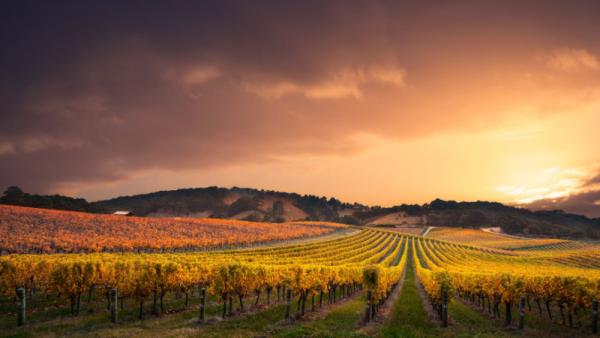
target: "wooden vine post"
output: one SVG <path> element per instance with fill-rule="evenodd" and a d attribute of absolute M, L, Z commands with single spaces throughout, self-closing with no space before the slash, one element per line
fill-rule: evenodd
<path fill-rule="evenodd" d="M 370 290 L 368 291 L 367 292 L 367 299 L 365 311 L 365 322 L 369 322 L 371 319 L 371 311 L 372 295 L 372 291 Z"/>
<path fill-rule="evenodd" d="M 320 290 L 319 301 L 319 308 L 322 308 L 322 304 L 324 292 L 323 290 Z"/>
<path fill-rule="evenodd" d="M 508 301 L 506 302 L 505 303 L 505 320 L 504 325 L 507 326 L 511 325 L 512 319 L 512 311 L 511 313 L 512 302 Z"/>
<path fill-rule="evenodd" d="M 205 320 L 205 315 L 206 295 L 206 291 L 204 287 L 203 286 L 200 290 L 200 309 L 199 318 L 200 322 L 204 322 Z"/>
<path fill-rule="evenodd" d="M 118 292 L 116 288 L 112 288 L 110 292 L 110 298 L 111 318 L 111 322 L 113 323 L 117 323 L 118 321 Z"/>
<path fill-rule="evenodd" d="M 17 300 L 17 325 L 22 327 L 25 323 L 26 303 L 25 289 L 23 288 L 19 288 L 16 290 Z"/>
<path fill-rule="evenodd" d="M 598 300 L 594 299 L 592 302 L 592 331 L 594 334 L 598 333 Z"/>
<path fill-rule="evenodd" d="M 442 307 L 441 311 L 442 319 L 442 327 L 447 327 L 448 325 L 448 293 L 445 289 L 442 293 Z"/>
<path fill-rule="evenodd" d="M 291 305 L 292 291 L 291 289 L 287 289 L 286 300 L 286 306 L 285 319 L 289 319 L 290 317 Z"/>
<path fill-rule="evenodd" d="M 518 326 L 519 330 L 522 330 L 524 328 L 525 310 L 525 303 L 526 301 L 525 296 L 521 296 L 519 307 L 519 322 Z"/>

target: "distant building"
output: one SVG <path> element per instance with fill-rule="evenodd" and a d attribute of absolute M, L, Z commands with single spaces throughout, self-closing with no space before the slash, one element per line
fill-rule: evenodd
<path fill-rule="evenodd" d="M 113 215 L 126 216 L 133 216 L 134 214 L 133 212 L 129 211 L 117 211 L 113 213 Z"/>

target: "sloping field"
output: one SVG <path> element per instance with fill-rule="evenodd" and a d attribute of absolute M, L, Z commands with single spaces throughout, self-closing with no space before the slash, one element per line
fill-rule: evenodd
<path fill-rule="evenodd" d="M 536 247 L 568 243 L 571 241 L 558 239 L 534 238 L 529 238 L 513 236 L 498 233 L 488 232 L 477 229 L 451 228 L 447 227 L 435 227 L 428 233 L 427 237 L 437 239 L 470 244 L 485 247 L 510 250 L 523 249 Z"/>
<path fill-rule="evenodd" d="M 395 225 L 416 226 L 423 226 L 423 221 L 422 217 L 408 216 L 403 212 L 394 212 L 396 213 L 391 213 L 375 219 L 368 224 L 373 225 Z"/>
<path fill-rule="evenodd" d="M 390 230 L 370 228 L 327 240 L 281 246 L 215 251 L 172 253 L 107 253 L 15 255 L 0 256 L 0 328 L 8 335 L 33 336 L 43 335 L 112 336 L 174 336 L 239 337 L 274 336 L 296 337 L 399 336 L 440 337 L 471 336 L 494 337 L 589 337 L 592 321 L 592 300 L 600 298 L 600 269 L 592 263 L 600 260 L 600 252 L 584 249 L 502 250 L 449 241 L 402 234 Z M 14 299 L 18 287 L 26 296 L 28 325 L 16 327 Z M 396 303 L 387 319 L 379 311 L 387 300 Z M 408 269 L 406 292 L 396 292 L 407 265 Z M 119 306 L 110 299 L 111 289 L 121 302 Z M 522 299 L 532 306 L 518 307 Z M 117 324 L 111 324 L 111 314 L 116 317 Z M 520 330 L 522 321 L 527 329 Z M 400 294 L 399 299 L 390 296 Z"/>
<path fill-rule="evenodd" d="M 580 241 L 556 239 L 549 239 L 545 238 L 541 239 L 519 237 L 496 233 L 487 232 L 475 229 L 449 228 L 434 228 L 429 232 L 428 237 L 451 242 L 462 243 L 475 246 L 502 250 L 506 250 L 514 255 L 519 255 L 523 257 L 535 258 L 537 262 L 544 261 L 548 261 L 568 266 L 577 266 L 591 268 L 600 268 L 600 243 L 589 241 Z"/>
<path fill-rule="evenodd" d="M 183 250 L 239 246 L 322 235 L 347 227 L 341 224 L 322 222 L 276 223 L 251 222 L 235 220 L 200 218 L 155 218 L 131 217 L 52 210 L 0 205 L 0 251 L 7 253 L 40 253 L 126 251 L 139 250 L 146 251 Z"/>
<path fill-rule="evenodd" d="M 422 234 L 426 229 L 426 227 L 415 227 L 401 226 L 397 226 L 395 227 L 383 227 L 380 229 L 384 229 L 387 231 L 391 231 L 403 234 L 418 236 Z M 373 228 L 377 229 L 377 226 Z"/>

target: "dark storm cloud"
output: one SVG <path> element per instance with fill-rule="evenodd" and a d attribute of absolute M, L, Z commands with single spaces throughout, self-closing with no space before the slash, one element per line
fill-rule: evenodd
<path fill-rule="evenodd" d="M 528 208 L 535 210 L 564 210 L 573 213 L 586 215 L 590 217 L 600 217 L 600 190 L 594 190 L 589 192 L 577 193 L 564 198 L 556 199 L 545 199 L 539 200 L 525 206 Z"/>
<path fill-rule="evenodd" d="M 600 184 L 600 171 L 599 171 L 596 176 L 595 176 L 585 183 L 586 186 L 592 186 L 596 184 Z"/>
<path fill-rule="evenodd" d="M 598 2 L 506 2 L 482 4 L 478 1 L 419 7 L 398 2 L 246 1 L 170 2 L 104 1 L 3 2 L 0 17 L 0 103 L 0 185 L 19 184 L 29 191 L 50 191 L 62 183 L 104 181 L 122 178 L 137 170 L 217 167 L 233 163 L 269 161 L 273 156 L 304 153 L 347 154 L 362 149 L 350 137 L 353 133 L 364 132 L 401 139 L 472 124 L 493 123 L 498 106 L 485 113 L 453 104 L 453 99 L 444 97 L 455 90 L 453 82 L 460 79 L 464 94 L 481 100 L 481 94 L 469 94 L 469 89 L 482 88 L 479 66 L 513 61 L 524 56 L 498 48 L 535 45 L 551 48 L 568 45 L 598 48 L 591 44 L 600 34 L 597 23 Z M 433 92 L 440 95 L 436 100 L 429 99 Z"/>
<path fill-rule="evenodd" d="M 204 66 L 227 68 L 231 74 L 254 73 L 277 77 L 284 70 L 304 82 L 319 72 L 309 65 L 292 60 L 301 51 L 289 52 L 287 40 L 275 26 L 285 24 L 266 6 L 249 7 L 212 3 L 197 5 L 182 2 L 176 5 L 148 7 L 140 3 L 97 5 L 33 3 L 12 8 L 5 12 L 3 43 L 8 53 L 3 53 L 2 67 L 3 73 L 1 91 L 4 105 L 1 120 L 3 152 L 2 183 L 22 182 L 32 189 L 46 188 L 62 181 L 113 178 L 137 168 L 205 166 L 248 159 L 259 161 L 271 145 L 273 139 L 286 139 L 291 118 L 276 108 L 238 90 L 225 80 L 200 88 L 193 83 L 189 86 L 179 80 L 185 73 Z M 194 97 L 192 92 L 202 89 L 201 98 Z M 298 9 L 310 13 L 310 5 Z M 315 20 L 324 20 L 315 14 Z"/>

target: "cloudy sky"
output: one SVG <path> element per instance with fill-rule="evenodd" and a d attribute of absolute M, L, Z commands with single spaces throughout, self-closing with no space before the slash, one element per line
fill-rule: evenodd
<path fill-rule="evenodd" d="M 252 187 L 323 195 L 370 204 L 424 203 L 435 198 L 466 200 L 482 199 L 533 205 L 538 208 L 561 208 L 600 217 L 600 6 L 599 1 L 500 1 L 387 2 L 383 1 L 98 1 L 2 1 L 0 16 L 0 186 L 17 185 L 30 192 L 68 194 L 93 200 L 160 189 L 216 185 Z"/>

